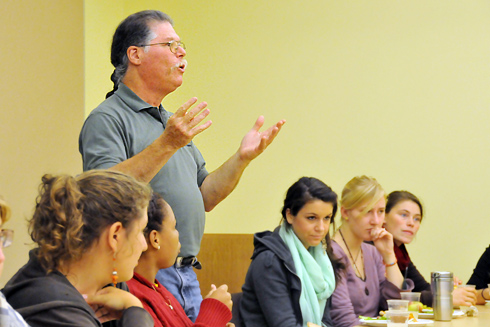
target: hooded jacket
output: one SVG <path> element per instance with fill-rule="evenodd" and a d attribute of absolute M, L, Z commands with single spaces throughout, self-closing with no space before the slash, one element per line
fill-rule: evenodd
<path fill-rule="evenodd" d="M 301 280 L 296 274 L 294 262 L 289 249 L 279 235 L 279 228 L 275 228 L 274 232 L 267 231 L 255 234 L 254 239 L 254 251 L 251 264 L 246 276 L 245 283 L 242 288 L 243 293 L 240 305 L 240 314 L 243 326 L 248 327 L 300 327 L 304 326 L 299 300 L 301 293 Z M 322 321 L 327 326 L 333 326 L 330 314 L 331 298 L 328 298 Z"/>
<path fill-rule="evenodd" d="M 98 327 L 102 326 L 91 307 L 86 302 L 80 293 L 67 279 L 64 275 L 57 271 L 47 274 L 37 258 L 36 250 L 30 250 L 28 263 L 17 272 L 6 285 L 2 291 L 10 305 L 21 314 L 27 323 L 32 327 L 72 327 L 76 326 L 91 327 Z M 128 326 L 153 327 L 153 319 L 143 308 L 131 307 L 125 310 L 120 320 L 109 325 L 124 327 Z"/>

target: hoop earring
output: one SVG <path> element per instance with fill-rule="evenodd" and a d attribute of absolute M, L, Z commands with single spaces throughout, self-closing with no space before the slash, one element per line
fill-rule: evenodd
<path fill-rule="evenodd" d="M 113 264 L 112 281 L 114 287 L 115 287 L 117 283 L 118 277 L 118 275 L 116 267 L 116 254 L 114 251 L 113 260 Z"/>

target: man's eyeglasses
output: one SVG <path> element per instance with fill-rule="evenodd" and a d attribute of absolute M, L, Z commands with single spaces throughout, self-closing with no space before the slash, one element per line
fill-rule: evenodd
<path fill-rule="evenodd" d="M 3 248 L 5 248 L 11 245 L 13 240 L 14 232 L 13 230 L 7 229 L 0 229 L 0 244 L 1 244 Z"/>
<path fill-rule="evenodd" d="M 175 54 L 175 52 L 176 54 L 179 47 L 185 49 L 185 45 L 183 42 L 179 41 L 171 40 L 173 41 L 159 43 L 147 44 L 140 45 L 140 47 L 150 46 L 159 45 L 165 46 L 169 46 L 171 52 Z"/>

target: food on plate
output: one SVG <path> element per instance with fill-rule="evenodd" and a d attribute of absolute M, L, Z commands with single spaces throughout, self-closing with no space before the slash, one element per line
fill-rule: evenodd
<path fill-rule="evenodd" d="M 424 308 L 424 306 L 421 302 L 417 301 L 414 301 L 410 303 L 408 307 L 408 311 L 416 311 L 420 313 L 422 313 Z"/>
<path fill-rule="evenodd" d="M 409 321 L 413 322 L 417 322 L 417 320 L 414 316 L 413 313 L 410 313 L 409 316 Z"/>
<path fill-rule="evenodd" d="M 366 320 L 387 320 L 389 319 L 385 316 L 372 317 L 364 316 L 359 316 L 359 319 Z"/>

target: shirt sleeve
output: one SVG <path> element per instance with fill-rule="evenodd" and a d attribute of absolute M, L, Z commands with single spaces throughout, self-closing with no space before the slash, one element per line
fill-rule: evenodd
<path fill-rule="evenodd" d="M 105 169 L 110 168 L 125 160 L 129 159 L 129 155 L 126 150 L 129 146 L 130 141 L 127 137 L 123 127 L 120 122 L 110 115 L 102 113 L 92 113 L 85 122 L 79 137 L 79 150 L 82 156 L 83 164 L 83 171 L 94 169 Z"/>
<path fill-rule="evenodd" d="M 374 264 L 376 265 L 378 273 L 378 277 L 380 285 L 380 289 L 379 310 L 388 310 L 387 299 L 401 299 L 400 289 L 386 278 L 386 268 L 384 264 L 381 256 L 377 250 L 376 250 L 374 258 Z M 415 287 L 413 281 L 407 278 L 406 282 L 408 291 L 411 290 Z"/>
<path fill-rule="evenodd" d="M 192 146 L 192 151 L 193 155 L 197 168 L 197 183 L 200 188 L 204 180 L 208 175 L 209 174 L 205 166 L 206 162 L 205 162 L 204 158 L 199 150 L 195 145 L 193 141 L 189 145 Z"/>
<path fill-rule="evenodd" d="M 17 312 L 9 305 L 4 296 L 0 291 L 0 326 L 19 327 L 29 327 L 29 326 L 18 312 Z"/>
<path fill-rule="evenodd" d="M 149 313 L 145 309 L 138 307 L 130 307 L 124 311 L 123 316 L 118 321 L 118 327 L 132 327 L 136 326 L 141 327 L 153 327 L 154 323 L 153 319 Z"/>
<path fill-rule="evenodd" d="M 292 305 L 290 290 L 286 269 L 277 256 L 270 251 L 265 251 L 258 255 L 253 261 L 250 268 L 252 276 L 251 275 L 254 290 L 257 301 L 262 312 L 269 327 L 303 327 L 298 321 Z"/>
<path fill-rule="evenodd" d="M 488 287 L 487 283 L 490 283 L 490 245 L 482 255 L 474 269 L 473 273 L 469 280 L 467 284 L 472 285 L 476 285 L 476 289 L 483 289 Z"/>
<path fill-rule="evenodd" d="M 410 262 L 408 266 L 407 278 L 413 281 L 414 287 L 413 292 L 421 292 L 421 296 L 420 300 L 424 305 L 432 306 L 432 299 L 431 286 L 425 279 L 412 262 Z"/>
<path fill-rule="evenodd" d="M 196 327 L 217 327 L 224 326 L 231 320 L 232 316 L 231 312 L 226 305 L 218 300 L 209 298 L 203 300 L 201 304 L 199 313 L 195 323 L 193 326 Z"/>

